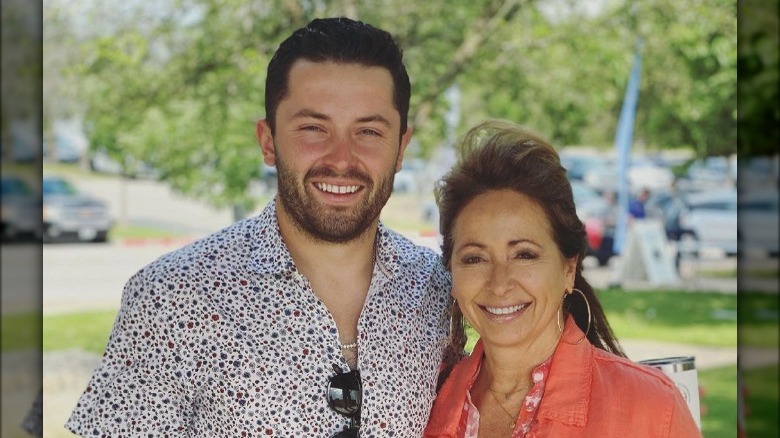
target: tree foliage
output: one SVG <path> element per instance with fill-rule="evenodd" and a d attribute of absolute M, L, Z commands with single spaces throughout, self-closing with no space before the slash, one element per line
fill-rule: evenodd
<path fill-rule="evenodd" d="M 464 0 L 411 2 L 404 0 L 327 1 L 307 0 L 172 0 L 151 6 L 146 2 L 125 2 L 122 16 L 109 14 L 110 5 L 94 6 L 87 15 L 93 31 L 79 36 L 78 53 L 68 71 L 84 103 L 92 148 L 101 148 L 116 157 L 130 156 L 153 165 L 174 188 L 220 205 L 237 203 L 251 209 L 254 201 L 247 190 L 250 181 L 259 177 L 263 162 L 254 137 L 254 122 L 263 116 L 265 68 L 276 47 L 294 29 L 319 16 L 343 15 L 369 22 L 395 34 L 402 45 L 413 88 L 409 122 L 415 127 L 416 153 L 425 158 L 446 144 L 447 89 L 456 85 L 463 95 L 458 134 L 486 117 L 510 119 L 526 125 L 558 144 L 611 145 L 637 38 L 643 38 L 644 67 L 635 138 L 650 149 L 687 146 L 703 154 L 724 154 L 736 151 L 736 6 L 727 0 L 689 0 L 603 1 L 598 12 L 582 10 L 580 2 L 569 0 Z M 62 0 L 50 0 L 53 8 L 72 8 Z"/>
<path fill-rule="evenodd" d="M 780 143 L 780 98 L 778 91 L 780 65 L 778 61 L 780 1 L 771 1 L 749 0 L 739 2 L 740 32 L 739 46 L 738 69 L 740 78 L 739 87 L 739 151 L 746 156 L 752 156 L 777 154 Z"/>

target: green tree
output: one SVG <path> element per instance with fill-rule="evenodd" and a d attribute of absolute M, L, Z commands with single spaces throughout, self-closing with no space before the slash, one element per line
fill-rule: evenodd
<path fill-rule="evenodd" d="M 778 61 L 778 46 L 780 2 L 772 2 L 747 0 L 738 2 L 740 21 L 739 34 L 740 32 L 738 65 L 740 74 L 739 91 L 740 100 L 739 107 L 739 147 L 744 156 L 776 155 L 780 139 L 780 97 L 778 93 L 778 75 L 780 68 Z"/>
<path fill-rule="evenodd" d="M 79 96 L 84 99 L 91 144 L 116 156 L 142 160 L 158 168 L 163 179 L 182 192 L 208 200 L 217 205 L 237 204 L 252 209 L 255 201 L 247 190 L 249 182 L 258 177 L 263 166 L 252 128 L 263 113 L 265 69 L 271 54 L 291 30 L 318 16 L 344 15 L 380 26 L 397 36 L 403 48 L 413 87 L 410 115 L 420 156 L 428 157 L 436 148 L 447 147 L 444 116 L 448 109 L 445 90 L 456 84 L 462 92 L 462 116 L 457 133 L 485 118 L 508 118 L 527 125 L 558 144 L 589 144 L 611 147 L 637 36 L 644 38 L 644 70 L 637 117 L 636 140 L 652 148 L 689 146 L 702 154 L 726 154 L 736 149 L 736 11 L 733 3 L 722 0 L 658 0 L 601 2 L 601 9 L 588 10 L 583 3 L 566 0 L 454 0 L 447 2 L 409 2 L 405 0 L 326 1 L 286 0 L 281 2 L 229 0 L 173 0 L 153 5 L 130 3 L 121 15 L 103 23 L 112 2 L 95 6 L 88 22 L 102 25 L 89 35 L 81 35 L 79 62 L 71 70 L 78 81 Z"/>

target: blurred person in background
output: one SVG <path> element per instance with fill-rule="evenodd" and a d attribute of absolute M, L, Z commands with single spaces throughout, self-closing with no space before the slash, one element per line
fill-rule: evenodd
<path fill-rule="evenodd" d="M 659 370 L 626 359 L 592 287 L 582 275 L 582 262 L 587 246 L 584 226 L 577 216 L 571 188 L 556 151 L 548 143 L 510 122 L 488 121 L 470 130 L 460 144 L 461 159 L 437 186 L 436 197 L 440 210 L 443 260 L 452 275 L 453 314 L 451 336 L 452 349 L 443 370 L 441 386 L 426 430 L 425 437 L 523 437 L 528 436 L 579 437 L 696 437 L 702 436 L 682 395 L 673 382 Z M 480 336 L 470 356 L 460 357 L 465 345 L 464 317 Z"/>
<path fill-rule="evenodd" d="M 265 91 L 266 119 L 257 122 L 257 134 L 266 165 L 278 168 L 278 194 L 259 214 L 158 259 L 134 275 L 126 285 L 121 306 L 104 356 L 66 425 L 68 429 L 83 436 L 319 436 L 420 436 L 428 419 L 449 327 L 449 277 L 435 252 L 418 246 L 379 223 L 379 215 L 388 199 L 412 132 L 407 121 L 411 87 L 400 49 L 388 32 L 345 18 L 315 19 L 283 41 L 269 64 Z"/>
<path fill-rule="evenodd" d="M 629 201 L 628 212 L 631 218 L 636 219 L 643 219 L 647 216 L 645 208 L 646 203 L 650 196 L 650 191 L 646 188 L 641 188 L 637 195 Z"/>

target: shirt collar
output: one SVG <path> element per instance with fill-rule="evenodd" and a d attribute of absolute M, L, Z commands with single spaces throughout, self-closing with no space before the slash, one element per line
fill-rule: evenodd
<path fill-rule="evenodd" d="M 252 247 L 250 264 L 253 271 L 261 275 L 276 274 L 291 272 L 295 270 L 295 265 L 287 247 L 281 236 L 276 210 L 276 198 L 274 197 L 266 206 L 255 219 L 255 225 L 252 229 L 250 238 Z"/>
<path fill-rule="evenodd" d="M 287 247 L 281 236 L 276 209 L 276 197 L 274 197 L 258 215 L 255 219 L 255 224 L 252 228 L 249 236 L 252 243 L 250 264 L 253 271 L 261 275 L 289 273 L 296 270 L 295 264 Z M 388 229 L 380 221 L 377 236 L 378 236 L 376 260 L 381 272 L 390 279 L 399 272 L 400 266 L 398 246 L 399 242 L 395 233 Z"/>
<path fill-rule="evenodd" d="M 593 376 L 593 346 L 584 338 L 584 334 L 574 321 L 573 317 L 569 316 L 566 322 L 563 334 L 553 355 L 551 367 L 538 413 L 540 417 L 573 426 L 584 427 L 587 422 L 590 400 L 590 392 Z"/>
<path fill-rule="evenodd" d="M 592 345 L 586 340 L 576 344 L 584 335 L 571 316 L 567 320 L 562 337 L 553 355 L 549 373 L 546 378 L 544 391 L 537 415 L 544 418 L 583 428 L 586 424 L 590 399 L 589 395 L 592 378 Z M 484 351 L 482 341 L 478 340 L 470 356 L 465 358 L 454 368 L 437 395 L 435 412 L 460 412 L 466 401 L 466 397 L 480 368 Z M 434 436 L 456 436 L 461 416 L 437 415 L 432 416 L 426 432 Z"/>
<path fill-rule="evenodd" d="M 426 430 L 426 436 L 456 436 L 461 417 L 461 412 L 466 401 L 467 395 L 480 368 L 484 350 L 481 339 L 479 340 L 473 349 L 471 355 L 463 359 L 454 367 L 437 394 L 434 404 L 433 412 L 446 413 L 442 415 L 432 415 Z"/>

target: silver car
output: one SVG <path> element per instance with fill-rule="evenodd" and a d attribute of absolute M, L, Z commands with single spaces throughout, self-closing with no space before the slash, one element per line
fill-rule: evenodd
<path fill-rule="evenodd" d="M 733 189 L 723 189 L 696 193 L 687 197 L 685 206 L 679 217 L 680 233 L 680 242 L 686 249 L 690 249 L 692 243 L 696 248 L 712 248 L 720 250 L 729 256 L 736 256 L 738 251 L 737 226 L 737 191 Z"/>
<path fill-rule="evenodd" d="M 2 206 L 0 210 L 1 221 L 0 232 L 3 242 L 19 240 L 26 238 L 41 239 L 41 223 L 40 219 L 41 209 L 41 199 L 22 177 L 9 175 L 2 175 Z"/>
<path fill-rule="evenodd" d="M 62 177 L 54 176 L 44 176 L 42 188 L 43 196 L 43 239 L 45 243 L 57 240 L 73 240 L 99 242 L 106 242 L 113 223 L 106 203 L 88 194 L 79 192 L 69 181 Z"/>

